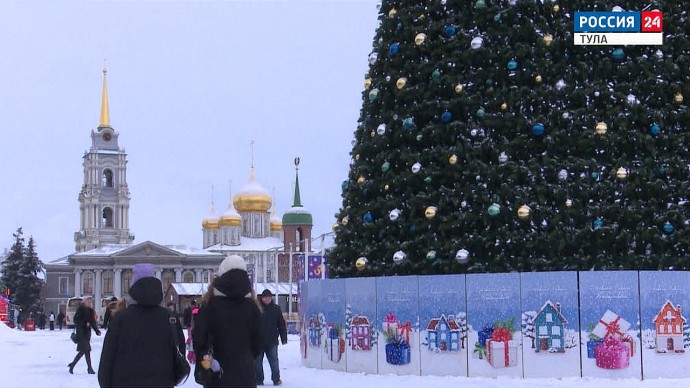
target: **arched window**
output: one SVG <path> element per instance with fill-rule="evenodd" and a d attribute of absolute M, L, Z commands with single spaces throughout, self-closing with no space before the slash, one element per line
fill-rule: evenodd
<path fill-rule="evenodd" d="M 167 290 L 170 284 L 174 282 L 174 275 L 173 271 L 169 270 L 167 270 L 163 272 L 161 281 L 162 279 L 163 290 Z"/>
<path fill-rule="evenodd" d="M 84 272 L 82 275 L 82 294 L 85 295 L 93 295 L 94 293 L 94 273 L 92 272 Z"/>
<path fill-rule="evenodd" d="M 102 275 L 102 293 L 105 294 L 112 294 L 113 292 L 113 272 L 111 271 L 105 271 Z"/>
<path fill-rule="evenodd" d="M 304 250 L 304 242 L 301 240 L 303 239 L 302 234 L 302 230 L 301 228 L 297 228 L 295 234 L 295 238 L 296 238 L 295 242 L 296 246 L 296 251 L 301 252 L 305 251 Z"/>
<path fill-rule="evenodd" d="M 202 282 L 208 284 L 210 280 L 211 274 L 212 276 L 212 271 L 210 270 L 203 270 L 202 275 Z"/>
<path fill-rule="evenodd" d="M 183 277 L 183 282 L 186 283 L 193 283 L 194 281 L 194 273 L 190 271 L 186 271 L 188 272 L 184 272 Z"/>
<path fill-rule="evenodd" d="M 128 295 L 128 292 L 131 284 L 132 274 L 131 270 L 126 270 L 122 272 L 122 294 L 124 295 Z"/>
<path fill-rule="evenodd" d="M 105 169 L 103 172 L 103 186 L 108 188 L 112 188 L 113 186 L 113 172 L 109 169 Z"/>
<path fill-rule="evenodd" d="M 103 209 L 102 219 L 102 223 L 103 227 L 113 227 L 113 211 L 111 208 L 107 207 Z"/>

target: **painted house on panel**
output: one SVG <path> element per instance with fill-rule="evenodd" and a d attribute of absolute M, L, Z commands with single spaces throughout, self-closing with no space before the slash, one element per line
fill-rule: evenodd
<path fill-rule="evenodd" d="M 427 332 L 428 348 L 430 351 L 455 352 L 460 350 L 460 327 L 455 320 L 455 316 L 449 315 L 446 319 L 445 315 L 441 315 L 441 317 L 432 319 L 427 326 Z"/>
<path fill-rule="evenodd" d="M 561 314 L 560 303 L 553 304 L 549 299 L 537 313 L 533 320 L 533 324 L 537 343 L 536 352 L 547 351 L 551 353 L 561 353 L 565 352 L 565 338 L 564 327 L 568 322 L 566 318 Z"/>
<path fill-rule="evenodd" d="M 658 314 L 653 318 L 656 328 L 656 349 L 657 353 L 684 353 L 683 334 L 683 327 L 687 320 L 682 315 L 680 305 L 674 306 L 668 299 L 662 307 Z"/>
<path fill-rule="evenodd" d="M 318 316 L 314 316 L 309 319 L 308 330 L 308 341 L 310 346 L 317 347 L 321 346 L 321 322 Z"/>
<path fill-rule="evenodd" d="M 352 318 L 351 326 L 351 330 L 350 345 L 353 350 L 371 350 L 371 326 L 369 321 L 367 317 L 357 315 Z"/>

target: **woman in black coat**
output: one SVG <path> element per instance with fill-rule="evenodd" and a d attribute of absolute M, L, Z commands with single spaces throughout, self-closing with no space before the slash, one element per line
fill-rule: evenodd
<path fill-rule="evenodd" d="M 221 263 L 218 275 L 209 289 L 210 296 L 207 301 L 203 301 L 194 322 L 192 333 L 195 354 L 198 361 L 196 367 L 202 368 L 201 361 L 208 353 L 209 349 L 213 349 L 213 357 L 218 363 L 223 372 L 215 374 L 212 381 L 204 387 L 256 387 L 254 361 L 259 354 L 262 338 L 261 312 L 254 299 L 244 259 L 238 255 L 229 256 Z"/>
<path fill-rule="evenodd" d="M 91 334 L 91 329 L 93 329 L 96 334 L 100 336 L 100 332 L 95 319 L 95 313 L 92 307 L 92 302 L 91 298 L 85 298 L 75 313 L 74 318 L 75 328 L 78 341 L 76 350 L 78 352 L 72 363 L 68 364 L 70 374 L 73 374 L 73 369 L 82 356 L 85 356 L 89 374 L 96 374 L 92 367 L 90 354 L 91 350 L 90 342 Z"/>
<path fill-rule="evenodd" d="M 176 384 L 173 367 L 175 354 L 174 342 L 177 335 L 182 335 L 181 330 L 177 333 L 170 321 L 170 315 L 167 309 L 160 305 L 163 299 L 161 280 L 154 277 L 153 264 L 136 264 L 133 269 L 132 285 L 129 290 L 125 309 L 113 315 L 105 337 L 98 372 L 98 380 L 101 387 L 172 387 Z"/>

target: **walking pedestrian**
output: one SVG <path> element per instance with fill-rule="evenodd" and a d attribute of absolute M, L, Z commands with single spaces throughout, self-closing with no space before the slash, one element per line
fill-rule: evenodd
<path fill-rule="evenodd" d="M 95 313 L 92 307 L 92 299 L 87 297 L 82 302 L 75 313 L 74 319 L 76 334 L 78 339 L 77 346 L 77 354 L 72 363 L 68 364 L 70 374 L 73 374 L 73 369 L 82 356 L 84 356 L 88 367 L 87 372 L 90 374 L 96 374 L 92 367 L 90 354 L 91 350 L 90 340 L 91 338 L 91 330 L 93 329 L 96 335 L 100 336 L 101 334 L 95 319 Z"/>
<path fill-rule="evenodd" d="M 262 331 L 260 310 L 254 298 L 246 268 L 246 263 L 242 256 L 230 255 L 221 263 L 217 277 L 213 281 L 200 305 L 198 313 L 194 319 L 194 327 L 192 331 L 194 349 L 197 361 L 196 368 L 210 369 L 216 372 L 206 386 L 221 387 L 256 387 L 254 368 L 254 362 L 260 351 Z M 208 359 L 210 351 L 214 361 L 210 364 L 202 362 Z"/>
<path fill-rule="evenodd" d="M 49 317 L 48 317 L 50 329 L 52 331 L 54 331 L 55 327 L 55 315 L 53 311 L 51 311 Z"/>
<path fill-rule="evenodd" d="M 126 301 L 126 307 L 112 316 L 105 337 L 99 365 L 98 380 L 101 387 L 173 387 L 175 383 L 174 363 L 175 351 L 173 345 L 175 338 L 184 337 L 181 328 L 171 324 L 171 315 L 168 310 L 161 306 L 163 295 L 161 281 L 155 277 L 154 265 L 148 264 L 137 264 L 133 267 L 132 283 Z"/>
<path fill-rule="evenodd" d="M 65 315 L 63 311 L 59 311 L 57 317 L 58 327 L 61 331 L 64 324 L 65 319 Z"/>
<path fill-rule="evenodd" d="M 111 297 L 110 301 L 107 306 L 104 314 L 102 328 L 107 329 L 109 323 L 112 317 L 114 311 L 117 307 L 118 299 L 114 296 L 112 297 Z"/>
<path fill-rule="evenodd" d="M 280 306 L 274 303 L 271 290 L 265 289 L 260 296 L 262 311 L 262 322 L 263 336 L 262 347 L 259 355 L 256 360 L 255 366 L 256 380 L 258 385 L 263 385 L 264 376 L 263 363 L 264 353 L 268 360 L 271 371 L 271 379 L 274 385 L 281 385 L 278 355 L 278 337 L 284 346 L 287 344 L 287 331 L 286 324 Z"/>

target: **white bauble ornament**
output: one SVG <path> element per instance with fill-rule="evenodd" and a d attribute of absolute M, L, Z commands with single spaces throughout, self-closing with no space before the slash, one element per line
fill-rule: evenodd
<path fill-rule="evenodd" d="M 474 37 L 471 41 L 471 48 L 473 49 L 477 49 L 482 47 L 483 43 L 483 38 L 476 36 L 478 37 Z"/>
<path fill-rule="evenodd" d="M 421 163 L 417 162 L 411 167 L 411 171 L 414 173 L 418 173 L 421 169 L 422 167 Z"/>
<path fill-rule="evenodd" d="M 389 213 L 389 218 L 391 221 L 395 221 L 399 219 L 401 212 L 398 208 L 391 210 Z"/>
<path fill-rule="evenodd" d="M 469 251 L 463 248 L 463 249 L 458 250 L 456 253 L 456 261 L 461 264 L 466 264 L 469 260 Z"/>
<path fill-rule="evenodd" d="M 403 251 L 399 250 L 400 251 L 395 252 L 393 256 L 393 261 L 395 264 L 399 264 L 403 262 L 405 260 L 406 256 L 406 255 Z"/>
<path fill-rule="evenodd" d="M 504 150 L 499 156 L 498 159 L 499 163 L 504 164 L 502 163 L 506 163 L 509 159 L 508 155 L 507 155 Z"/>
<path fill-rule="evenodd" d="M 385 134 L 386 130 L 386 124 L 380 124 L 377 128 L 377 132 L 380 136 L 381 135 Z"/>
<path fill-rule="evenodd" d="M 368 58 L 368 62 L 372 65 L 375 64 L 378 58 L 378 54 L 375 52 L 374 52 L 370 54 Z"/>
<path fill-rule="evenodd" d="M 558 174 L 558 178 L 561 180 L 566 180 L 568 178 L 568 174 L 567 170 L 563 169 L 561 169 Z"/>
<path fill-rule="evenodd" d="M 627 97 L 627 103 L 631 105 L 635 105 L 635 104 L 639 103 L 639 101 L 636 97 L 635 95 L 631 94 L 630 93 Z"/>
<path fill-rule="evenodd" d="M 560 90 L 566 86 L 565 80 L 561 79 L 556 83 L 556 87 L 559 91 Z"/>
<path fill-rule="evenodd" d="M 622 12 L 624 11 L 622 7 L 618 6 L 614 6 L 612 9 L 612 12 Z"/>

